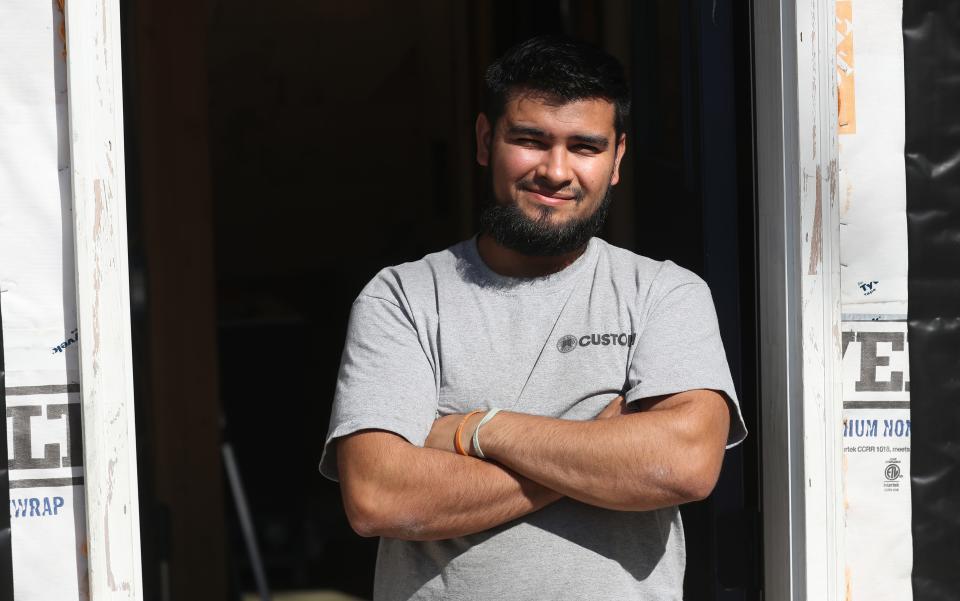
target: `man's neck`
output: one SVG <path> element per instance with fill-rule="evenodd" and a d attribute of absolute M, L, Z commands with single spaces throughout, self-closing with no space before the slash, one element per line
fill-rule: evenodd
<path fill-rule="evenodd" d="M 555 256 L 531 256 L 523 254 L 503 246 L 486 234 L 480 234 L 477 240 L 478 251 L 481 258 L 488 267 L 496 273 L 506 277 L 524 278 L 543 277 L 560 271 L 575 262 L 585 251 L 586 245 L 568 253 Z"/>

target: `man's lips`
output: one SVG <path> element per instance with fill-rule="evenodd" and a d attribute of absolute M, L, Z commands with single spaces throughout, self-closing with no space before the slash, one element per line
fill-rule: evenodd
<path fill-rule="evenodd" d="M 577 199 L 575 195 L 563 194 L 555 194 L 543 193 L 532 190 L 527 189 L 523 190 L 532 197 L 536 202 L 551 206 L 558 206 Z"/>

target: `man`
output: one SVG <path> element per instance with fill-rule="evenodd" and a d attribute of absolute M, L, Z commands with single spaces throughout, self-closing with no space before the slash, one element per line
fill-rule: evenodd
<path fill-rule="evenodd" d="M 480 235 L 418 261 L 382 270 L 364 289 L 353 306 L 321 471 L 341 483 L 346 514 L 359 535 L 381 536 L 374 599 L 681 599 L 685 545 L 677 505 L 706 497 L 717 480 L 725 445 L 736 444 L 745 436 L 708 289 L 700 278 L 671 263 L 650 260 L 597 239 L 626 148 L 624 125 L 630 101 L 620 64 L 604 52 L 582 43 L 547 37 L 528 40 L 509 51 L 487 70 L 488 106 L 476 121 L 477 161 L 489 170 L 492 200 L 482 213 Z"/>

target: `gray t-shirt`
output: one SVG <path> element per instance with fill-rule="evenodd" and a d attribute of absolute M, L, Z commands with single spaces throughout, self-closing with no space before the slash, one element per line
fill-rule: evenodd
<path fill-rule="evenodd" d="M 670 262 L 657 262 L 592 238 L 584 254 L 562 271 L 544 278 L 520 279 L 499 276 L 481 261 L 473 238 L 417 261 L 382 270 L 363 290 L 353 305 L 321 470 L 328 478 L 337 479 L 334 439 L 362 429 L 383 429 L 422 446 L 436 416 L 493 407 L 572 420 L 590 420 L 620 393 L 629 401 L 700 388 L 722 391 L 732 408 L 728 446 L 740 442 L 746 434 L 722 345 L 710 292 L 700 277 Z M 374 585 L 376 601 L 418 599 L 501 600 L 542 599 L 681 600 L 685 553 L 681 521 L 677 507 L 644 512 L 615 512 L 565 498 L 529 515 L 484 532 L 455 539 L 426 542 L 381 538 Z"/>

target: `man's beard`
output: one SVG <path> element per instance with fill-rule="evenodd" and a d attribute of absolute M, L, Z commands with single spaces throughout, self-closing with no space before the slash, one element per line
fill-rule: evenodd
<path fill-rule="evenodd" d="M 483 208 L 480 217 L 481 232 L 490 235 L 498 244 L 527 256 L 557 256 L 569 253 L 583 247 L 590 239 L 602 230 L 612 198 L 612 186 L 608 185 L 598 206 L 591 214 L 574 218 L 562 224 L 552 224 L 550 218 L 555 209 L 548 206 L 538 207 L 539 216 L 532 218 L 525 214 L 516 202 L 501 202 L 491 189 L 489 200 Z"/>

